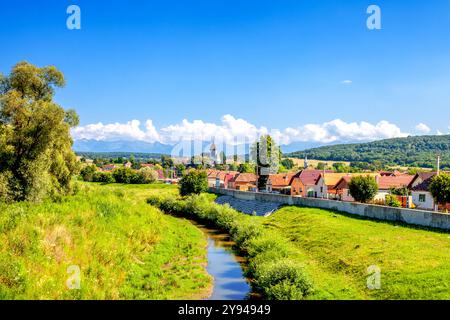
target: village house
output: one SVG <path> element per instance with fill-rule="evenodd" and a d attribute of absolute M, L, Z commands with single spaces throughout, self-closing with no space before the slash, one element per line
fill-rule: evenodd
<path fill-rule="evenodd" d="M 347 173 L 349 174 L 344 174 L 344 176 L 337 182 L 335 186 L 331 188 L 331 193 L 329 190 L 329 195 L 333 195 L 332 199 L 349 202 L 353 202 L 355 201 L 353 197 L 351 196 L 349 188 L 349 183 L 353 177 L 360 176 L 366 176 L 379 177 L 377 173 Z"/>
<path fill-rule="evenodd" d="M 334 187 L 339 181 L 343 176 L 348 175 L 345 173 L 338 173 L 322 172 L 322 173 L 316 183 L 315 192 L 316 193 L 318 198 L 329 199 L 335 199 L 336 197 L 336 193 Z"/>
<path fill-rule="evenodd" d="M 128 163 L 127 161 L 124 165 L 125 168 L 131 168 L 132 167 L 132 163 L 128 161 Z"/>
<path fill-rule="evenodd" d="M 287 193 L 291 194 L 291 183 L 293 176 L 294 178 L 295 173 L 284 173 L 280 174 L 275 174 L 269 175 L 269 176 L 266 187 L 266 191 L 271 193 L 272 192 Z"/>
<path fill-rule="evenodd" d="M 229 181 L 239 174 L 239 172 L 231 171 L 219 171 L 216 176 L 215 187 L 218 188 L 223 188 L 227 189 L 228 187 Z"/>
<path fill-rule="evenodd" d="M 429 187 L 434 176 L 436 176 L 437 172 L 418 172 L 414 177 L 410 183 L 408 187 L 411 191 L 412 195 L 412 200 L 417 209 L 431 210 L 435 210 L 435 203 L 434 199 L 432 195 L 429 191 Z"/>
<path fill-rule="evenodd" d="M 251 173 L 240 173 L 228 180 L 228 188 L 243 191 L 251 191 L 256 189 L 257 185 L 257 177 L 255 174 Z"/>
<path fill-rule="evenodd" d="M 117 166 L 113 164 L 108 164 L 101 167 L 103 168 L 99 169 L 104 172 L 112 172 L 115 168 L 116 170 Z"/>
<path fill-rule="evenodd" d="M 376 179 L 378 186 L 379 190 L 376 199 L 385 199 L 386 195 L 390 194 L 392 189 L 408 188 L 414 177 L 413 175 L 402 174 L 404 175 L 388 176 L 377 176 Z"/>
<path fill-rule="evenodd" d="M 306 197 L 319 197 L 316 189 L 316 185 L 320 177 L 324 170 L 302 170 L 294 175 L 291 180 L 290 187 L 291 185 L 291 195 Z M 325 171 L 330 173 L 332 171 Z"/>

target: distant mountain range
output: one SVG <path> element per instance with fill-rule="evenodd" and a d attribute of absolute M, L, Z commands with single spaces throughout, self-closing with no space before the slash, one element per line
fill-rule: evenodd
<path fill-rule="evenodd" d="M 163 144 L 158 142 L 152 143 L 141 141 L 108 141 L 86 140 L 74 140 L 73 150 L 77 152 L 128 152 L 145 153 L 166 154 L 170 154 L 173 147 L 169 145 Z"/>
<path fill-rule="evenodd" d="M 74 151 L 79 152 L 127 152 L 165 154 L 171 154 L 174 147 L 172 145 L 164 144 L 158 142 L 152 143 L 134 140 L 135 141 L 127 141 L 123 140 L 115 141 L 85 140 L 75 140 L 73 147 Z M 322 146 L 323 144 L 304 142 L 297 142 L 286 146 L 282 146 L 282 151 L 285 153 L 297 151 Z M 242 145 L 236 148 L 238 155 L 248 154 L 250 147 L 247 143 L 247 145 Z M 229 157 L 234 154 L 235 147 L 230 145 L 225 146 Z M 201 143 L 203 150 L 209 151 L 210 142 L 203 142 Z M 217 153 L 221 152 L 225 147 L 217 144 Z M 191 150 L 185 151 L 185 156 L 191 156 Z"/>
<path fill-rule="evenodd" d="M 416 136 L 375 141 L 375 142 L 351 144 L 343 144 L 314 148 L 293 152 L 287 155 L 296 158 L 303 158 L 305 154 L 311 159 L 322 160 L 326 160 L 360 162 L 374 163 L 376 161 L 388 165 L 395 165 L 415 167 L 434 168 L 437 162 L 437 155 L 441 155 L 441 167 L 444 169 L 450 169 L 450 135 L 435 136 Z"/>

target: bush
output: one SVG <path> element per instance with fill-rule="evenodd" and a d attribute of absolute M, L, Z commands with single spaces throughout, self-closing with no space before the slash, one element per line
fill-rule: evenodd
<path fill-rule="evenodd" d="M 199 170 L 191 170 L 185 174 L 179 182 L 180 188 L 180 194 L 183 196 L 187 196 L 193 194 L 199 194 L 208 190 L 207 175 L 205 171 Z"/>
<path fill-rule="evenodd" d="M 158 180 L 158 174 L 154 169 L 147 167 L 143 167 L 145 168 L 141 168 L 138 172 L 138 175 L 140 175 L 142 179 L 143 183 L 144 183 L 148 184 L 153 183 Z"/>
<path fill-rule="evenodd" d="M 81 171 L 80 174 L 83 180 L 88 182 L 92 182 L 93 180 L 94 175 L 97 171 L 96 166 L 92 165 L 84 167 Z"/>
<path fill-rule="evenodd" d="M 107 184 L 114 183 L 115 181 L 115 180 L 112 174 L 107 172 L 95 172 L 92 180 L 94 182 L 99 182 Z"/>
<path fill-rule="evenodd" d="M 356 176 L 351 179 L 349 183 L 349 188 L 351 196 L 357 201 L 362 203 L 366 203 L 374 199 L 378 191 L 378 185 L 374 177 L 368 176 Z"/>
<path fill-rule="evenodd" d="M 267 299 L 287 300 L 292 299 L 304 299 L 312 290 L 312 285 L 302 266 L 297 263 L 290 258 L 295 252 L 288 240 L 263 228 L 259 220 L 240 213 L 226 205 L 223 206 L 213 203 L 209 194 L 192 195 L 184 199 L 177 199 L 173 197 L 162 197 L 155 194 L 146 201 L 168 213 L 173 213 L 191 216 L 228 232 L 236 243 L 237 248 L 247 256 L 249 264 L 245 274 L 254 279 L 253 286 L 258 291 Z"/>
<path fill-rule="evenodd" d="M 395 195 L 387 195 L 386 198 L 386 205 L 392 207 L 402 207 L 402 203 L 399 201 Z"/>
<path fill-rule="evenodd" d="M 277 261 L 271 261 L 260 265 L 255 274 L 255 285 L 264 292 L 266 298 L 272 300 L 295 300 L 302 299 L 312 292 L 312 283 L 305 273 L 303 267 L 289 259 L 284 259 Z"/>
<path fill-rule="evenodd" d="M 450 202 L 450 174 L 442 173 L 438 175 L 437 175 L 433 178 L 429 188 L 430 191 L 437 203 L 442 204 L 440 205 L 445 205 Z"/>
<path fill-rule="evenodd" d="M 112 174 L 116 182 L 119 183 L 129 184 L 132 182 L 134 174 L 133 170 L 129 168 L 121 167 L 122 168 L 118 168 L 113 171 Z"/>

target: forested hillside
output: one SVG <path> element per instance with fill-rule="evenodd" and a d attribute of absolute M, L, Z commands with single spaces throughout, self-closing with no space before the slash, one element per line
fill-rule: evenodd
<path fill-rule="evenodd" d="M 306 154 L 310 159 L 342 161 L 363 162 L 373 163 L 376 162 L 388 165 L 397 165 L 415 167 L 435 168 L 436 164 L 436 158 L 439 153 L 442 159 L 441 164 L 442 168 L 450 169 L 450 135 L 443 135 L 439 136 L 419 136 L 382 140 L 368 143 L 335 145 L 322 147 L 296 152 L 289 154 L 292 157 L 303 158 Z"/>

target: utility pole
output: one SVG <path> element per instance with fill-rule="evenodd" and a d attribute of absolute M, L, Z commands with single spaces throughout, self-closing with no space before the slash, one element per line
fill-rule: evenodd
<path fill-rule="evenodd" d="M 440 156 L 438 153 L 437 158 L 437 175 L 441 174 L 440 173 Z"/>

